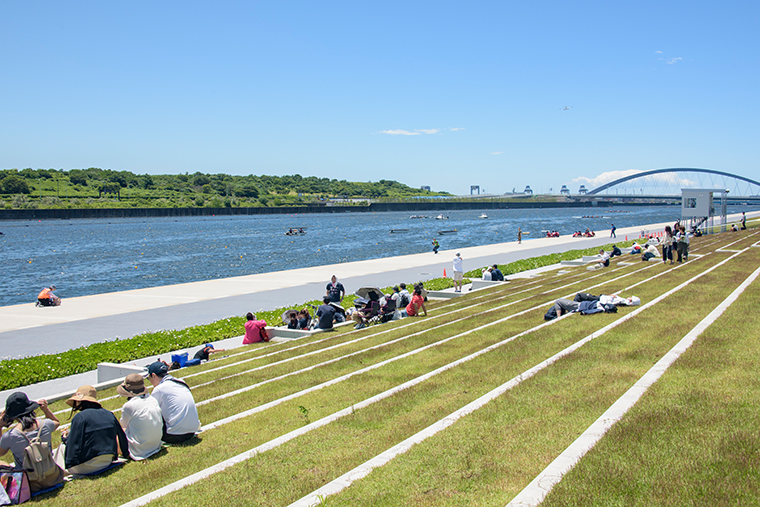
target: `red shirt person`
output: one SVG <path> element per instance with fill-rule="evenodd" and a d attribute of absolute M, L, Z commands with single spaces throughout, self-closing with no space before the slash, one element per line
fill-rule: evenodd
<path fill-rule="evenodd" d="M 247 320 L 244 326 L 245 328 L 245 334 L 243 344 L 250 344 L 265 341 L 270 341 L 262 336 L 262 331 L 266 326 L 266 322 L 263 320 L 255 320 L 255 315 L 250 312 L 246 314 Z"/>

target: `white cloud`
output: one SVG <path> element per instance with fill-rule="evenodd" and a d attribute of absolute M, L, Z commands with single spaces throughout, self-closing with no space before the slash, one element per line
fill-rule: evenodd
<path fill-rule="evenodd" d="M 581 177 L 573 179 L 571 183 L 583 184 L 587 186 L 587 188 L 592 189 L 597 187 L 624 177 L 643 172 L 640 170 L 632 169 L 630 170 L 605 172 L 593 178 Z"/>
<path fill-rule="evenodd" d="M 655 51 L 655 54 L 663 54 L 663 52 L 658 50 L 659 51 Z"/>
<path fill-rule="evenodd" d="M 572 180 L 572 184 L 584 184 L 590 190 L 624 177 L 644 172 L 637 169 L 631 169 L 629 170 L 604 172 L 594 178 L 580 177 Z M 668 184 L 683 187 L 692 187 L 697 186 L 697 183 L 688 179 L 679 177 L 678 173 L 659 173 L 641 178 L 640 181 L 644 184 L 655 183 Z"/>
<path fill-rule="evenodd" d="M 439 132 L 441 130 L 439 129 L 416 129 L 415 132 L 421 132 L 427 134 L 435 134 Z"/>
<path fill-rule="evenodd" d="M 502 151 L 498 151 L 500 152 L 492 152 L 489 154 L 494 155 L 499 155 L 505 153 Z"/>
<path fill-rule="evenodd" d="M 683 59 L 682 57 L 676 57 L 668 59 L 666 63 L 669 64 L 673 64 Z"/>
<path fill-rule="evenodd" d="M 466 129 L 464 128 L 451 128 L 448 130 L 453 131 L 462 131 Z"/>
<path fill-rule="evenodd" d="M 406 130 L 398 129 L 396 130 L 383 130 L 382 133 L 392 135 L 406 135 L 404 136 L 420 135 L 419 132 L 411 132 Z"/>

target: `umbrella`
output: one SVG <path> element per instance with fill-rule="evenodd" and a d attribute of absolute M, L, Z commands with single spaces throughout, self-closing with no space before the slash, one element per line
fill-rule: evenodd
<path fill-rule="evenodd" d="M 384 297 L 384 293 L 377 287 L 360 287 L 354 294 L 361 298 L 368 299 L 371 292 L 376 293 L 378 300 L 383 297 Z"/>
<path fill-rule="evenodd" d="M 282 320 L 285 324 L 290 322 L 290 315 L 291 313 L 298 314 L 298 310 L 292 309 L 288 310 L 286 310 L 282 315 Z"/>

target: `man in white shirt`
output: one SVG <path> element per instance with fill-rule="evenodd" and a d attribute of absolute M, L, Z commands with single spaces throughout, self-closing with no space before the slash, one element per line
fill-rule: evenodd
<path fill-rule="evenodd" d="M 158 402 L 161 409 L 163 421 L 163 431 L 162 440 L 167 443 L 180 443 L 194 437 L 201 427 L 196 406 L 189 386 L 184 382 L 168 374 L 168 366 L 164 363 L 158 361 L 151 364 L 148 369 L 149 379 L 154 388 L 152 395 Z"/>
<path fill-rule="evenodd" d="M 606 252 L 603 249 L 599 251 L 600 259 L 598 262 L 601 265 L 598 267 L 608 267 L 610 263 L 610 254 Z"/>
<path fill-rule="evenodd" d="M 136 373 L 127 376 L 122 384 L 117 387 L 117 393 L 128 398 L 127 402 L 123 405 L 120 423 L 125 432 L 129 445 L 129 453 L 131 458 L 135 460 L 143 460 L 154 454 L 160 450 L 163 431 L 163 422 L 161 410 L 157 400 L 147 392 L 143 378 L 140 374 Z"/>
<path fill-rule="evenodd" d="M 457 252 L 453 260 L 453 279 L 455 283 L 455 292 L 461 292 L 462 286 L 463 274 L 464 276 L 463 267 L 463 260 L 460 253 Z"/>

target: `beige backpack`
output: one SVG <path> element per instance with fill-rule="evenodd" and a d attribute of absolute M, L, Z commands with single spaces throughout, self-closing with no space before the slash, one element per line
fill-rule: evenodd
<path fill-rule="evenodd" d="M 32 493 L 46 489 L 56 485 L 62 482 L 64 477 L 64 471 L 57 465 L 55 461 L 48 443 L 41 441 L 40 437 L 42 428 L 42 424 L 38 422 L 39 429 L 37 435 L 30 440 L 24 432 L 20 432 L 30 444 L 24 449 L 23 467 L 27 472 Z"/>

